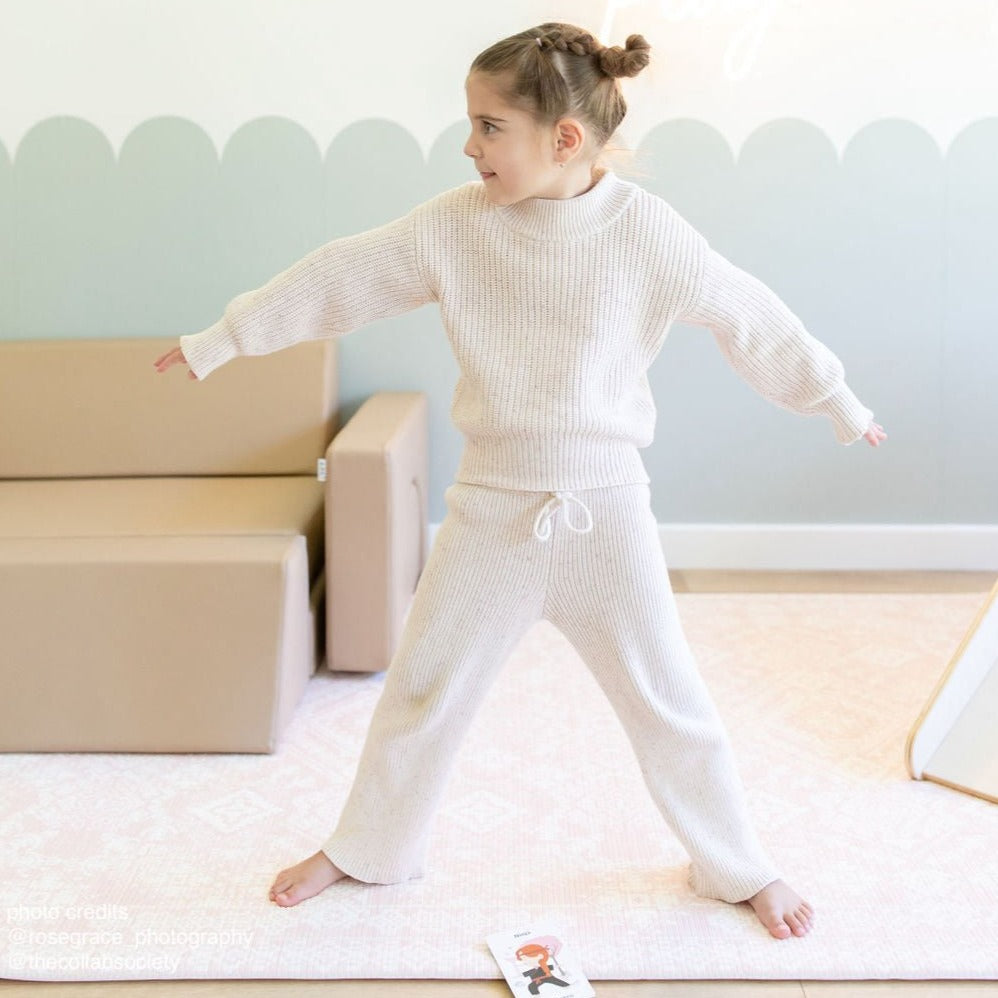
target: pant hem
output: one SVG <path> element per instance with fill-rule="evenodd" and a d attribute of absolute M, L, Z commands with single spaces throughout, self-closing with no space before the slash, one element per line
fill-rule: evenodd
<path fill-rule="evenodd" d="M 335 850 L 331 850 L 327 845 L 320 848 L 329 861 L 336 867 L 349 877 L 359 882 L 375 885 L 391 885 L 403 883 L 415 879 L 421 879 L 424 875 L 423 871 L 410 875 L 374 874 L 362 864 L 355 865 L 348 859 L 345 864 L 336 857 Z M 351 872 L 352 870 L 361 872 Z"/>
<path fill-rule="evenodd" d="M 764 872 L 754 877 L 743 877 L 735 884 L 726 888 L 712 886 L 705 879 L 698 876 L 695 866 L 691 865 L 688 873 L 687 882 L 693 893 L 702 898 L 724 901 L 730 903 L 737 903 L 748 900 L 769 884 L 780 878 L 779 873 L 775 871 Z"/>

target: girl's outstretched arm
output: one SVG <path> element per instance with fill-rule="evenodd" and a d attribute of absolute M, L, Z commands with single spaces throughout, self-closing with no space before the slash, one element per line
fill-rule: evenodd
<path fill-rule="evenodd" d="M 693 239 L 701 254 L 697 280 L 692 298 L 675 318 L 709 328 L 729 364 L 741 378 L 767 400 L 803 416 L 824 415 L 832 421 L 838 442 L 849 445 L 864 437 L 876 447 L 883 431 L 873 421 L 873 412 L 862 404 L 846 383 L 843 365 L 835 354 L 807 331 L 800 320 L 771 288 L 712 249 L 698 232 Z"/>
<path fill-rule="evenodd" d="M 417 218 L 422 206 L 418 206 L 407 215 L 379 227 L 355 235 L 338 238 L 320 246 L 258 288 L 236 296 L 225 306 L 224 313 L 215 323 L 197 334 L 180 336 L 180 358 L 172 351 L 155 363 L 167 366 L 185 361 L 196 378 L 202 379 L 235 356 L 268 354 L 306 340 L 341 336 L 376 320 L 387 318 L 436 300 L 435 291 L 426 283 L 418 256 Z"/>

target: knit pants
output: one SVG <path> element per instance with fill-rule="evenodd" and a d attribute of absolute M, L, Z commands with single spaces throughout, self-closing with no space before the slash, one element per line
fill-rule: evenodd
<path fill-rule="evenodd" d="M 359 881 L 393 884 L 424 875 L 424 859 L 435 814 L 463 738 L 495 677 L 526 631 L 542 618 L 551 622 L 576 649 L 609 700 L 631 743 L 652 800 L 691 858 L 687 883 L 697 895 L 733 902 L 747 899 L 779 876 L 754 833 L 728 737 L 691 654 L 679 620 L 646 483 L 560 493 L 525 492 L 455 482 L 444 493 L 448 510 L 421 576 L 408 617 L 368 731 L 353 784 L 336 829 L 321 848 L 335 866 Z"/>

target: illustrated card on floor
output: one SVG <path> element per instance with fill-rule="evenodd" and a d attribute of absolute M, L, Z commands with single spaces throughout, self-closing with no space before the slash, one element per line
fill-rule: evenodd
<path fill-rule="evenodd" d="M 595 998 L 595 992 L 584 974 L 573 949 L 565 943 L 564 936 L 559 927 L 548 921 L 526 929 L 491 934 L 487 938 L 488 945 L 514 995 L 518 996 L 559 995 L 563 998 Z"/>

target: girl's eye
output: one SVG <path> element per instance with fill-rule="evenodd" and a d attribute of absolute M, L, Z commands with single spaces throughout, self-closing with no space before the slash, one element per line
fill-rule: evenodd
<path fill-rule="evenodd" d="M 486 121 L 483 121 L 483 130 L 485 130 L 485 134 L 489 134 L 488 129 L 495 129 L 495 126 L 490 123 Z"/>

